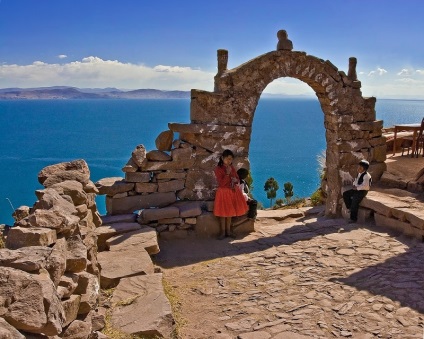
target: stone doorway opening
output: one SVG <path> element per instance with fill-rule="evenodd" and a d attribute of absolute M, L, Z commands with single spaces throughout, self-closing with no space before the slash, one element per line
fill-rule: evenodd
<path fill-rule="evenodd" d="M 253 121 L 251 142 L 249 148 L 249 157 L 254 188 L 253 195 L 266 208 L 270 207 L 264 188 L 265 181 L 272 176 L 279 184 L 276 199 L 285 199 L 283 188 L 286 181 L 293 184 L 294 199 L 308 197 L 320 187 L 318 155 L 322 155 L 326 147 L 324 122 L 322 110 L 314 93 L 309 86 L 296 79 L 277 79 L 267 86 L 258 103 Z M 268 90 L 276 94 L 267 94 Z"/>

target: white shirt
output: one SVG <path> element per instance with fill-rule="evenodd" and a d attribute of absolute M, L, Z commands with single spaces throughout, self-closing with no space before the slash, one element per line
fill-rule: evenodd
<path fill-rule="evenodd" d="M 355 180 L 354 179 L 353 186 L 358 190 L 370 190 L 371 182 L 372 182 L 371 175 L 367 172 L 365 172 L 363 179 L 363 181 L 359 186 L 358 181 L 363 172 L 362 173 L 358 173 L 358 175 Z"/>

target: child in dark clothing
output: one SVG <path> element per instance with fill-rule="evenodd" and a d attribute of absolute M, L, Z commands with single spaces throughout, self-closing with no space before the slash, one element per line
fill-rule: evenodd
<path fill-rule="evenodd" d="M 240 168 L 237 172 L 238 175 L 240 180 L 240 189 L 241 189 L 249 208 L 247 216 L 251 219 L 255 219 L 257 215 L 257 201 L 253 199 L 249 196 L 250 190 L 248 185 L 245 179 L 246 179 L 249 174 L 248 170 L 244 168 Z"/>

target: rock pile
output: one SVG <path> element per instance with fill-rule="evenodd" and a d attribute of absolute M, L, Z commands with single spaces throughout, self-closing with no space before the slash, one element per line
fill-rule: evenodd
<path fill-rule="evenodd" d="M 53 336 L 57 338 L 88 338 L 92 332 L 100 329 L 98 325 L 95 309 L 98 303 L 99 287 L 99 267 L 97 259 L 97 236 L 95 230 L 102 222 L 96 206 L 95 197 L 98 190 L 90 179 L 90 171 L 84 159 L 45 167 L 38 175 L 38 180 L 46 188 L 35 191 L 38 200 L 31 208 L 24 206 L 19 208 L 14 212 L 15 224 L 8 232 L 5 249 L 0 249 L 0 304 L 1 338 L 16 338 Z"/>

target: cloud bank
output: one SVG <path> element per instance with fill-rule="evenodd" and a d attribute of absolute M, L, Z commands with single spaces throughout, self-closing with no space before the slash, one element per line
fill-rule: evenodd
<path fill-rule="evenodd" d="M 8 64 L 0 63 L 0 88 L 17 87 L 23 88 L 57 86 L 73 86 L 83 88 L 97 88 L 114 87 L 122 89 L 128 89 L 151 88 L 163 90 L 183 90 L 187 91 L 193 88 L 212 91 L 215 72 L 175 65 L 158 65 L 151 67 L 140 64 L 125 63 L 117 60 L 107 60 L 94 56 L 90 56 L 78 61 L 72 61 L 60 63 L 48 63 L 37 61 L 27 65 Z M 362 83 L 361 90 L 364 96 L 424 99 L 424 69 L 405 68 L 398 70 L 387 70 L 381 66 L 374 69 L 358 71 L 359 79 Z M 264 93 L 292 95 L 304 95 L 315 96 L 314 91 L 306 84 L 296 79 L 286 78 L 280 78 L 268 85 Z M 57 56 L 61 60 L 67 59 L 65 53 Z"/>
<path fill-rule="evenodd" d="M 188 90 L 195 88 L 210 90 L 213 88 L 213 73 L 187 67 L 159 65 L 153 67 L 121 62 L 117 60 L 104 60 L 92 55 L 81 60 L 62 64 L 56 63 L 51 64 L 40 61 L 36 61 L 28 65 L 4 64 L 0 65 L 0 87 L 21 87 L 25 88 L 61 85 L 80 87 L 114 87 L 126 89 L 151 88 L 166 90 Z M 64 54 L 61 58 L 67 58 Z"/>

